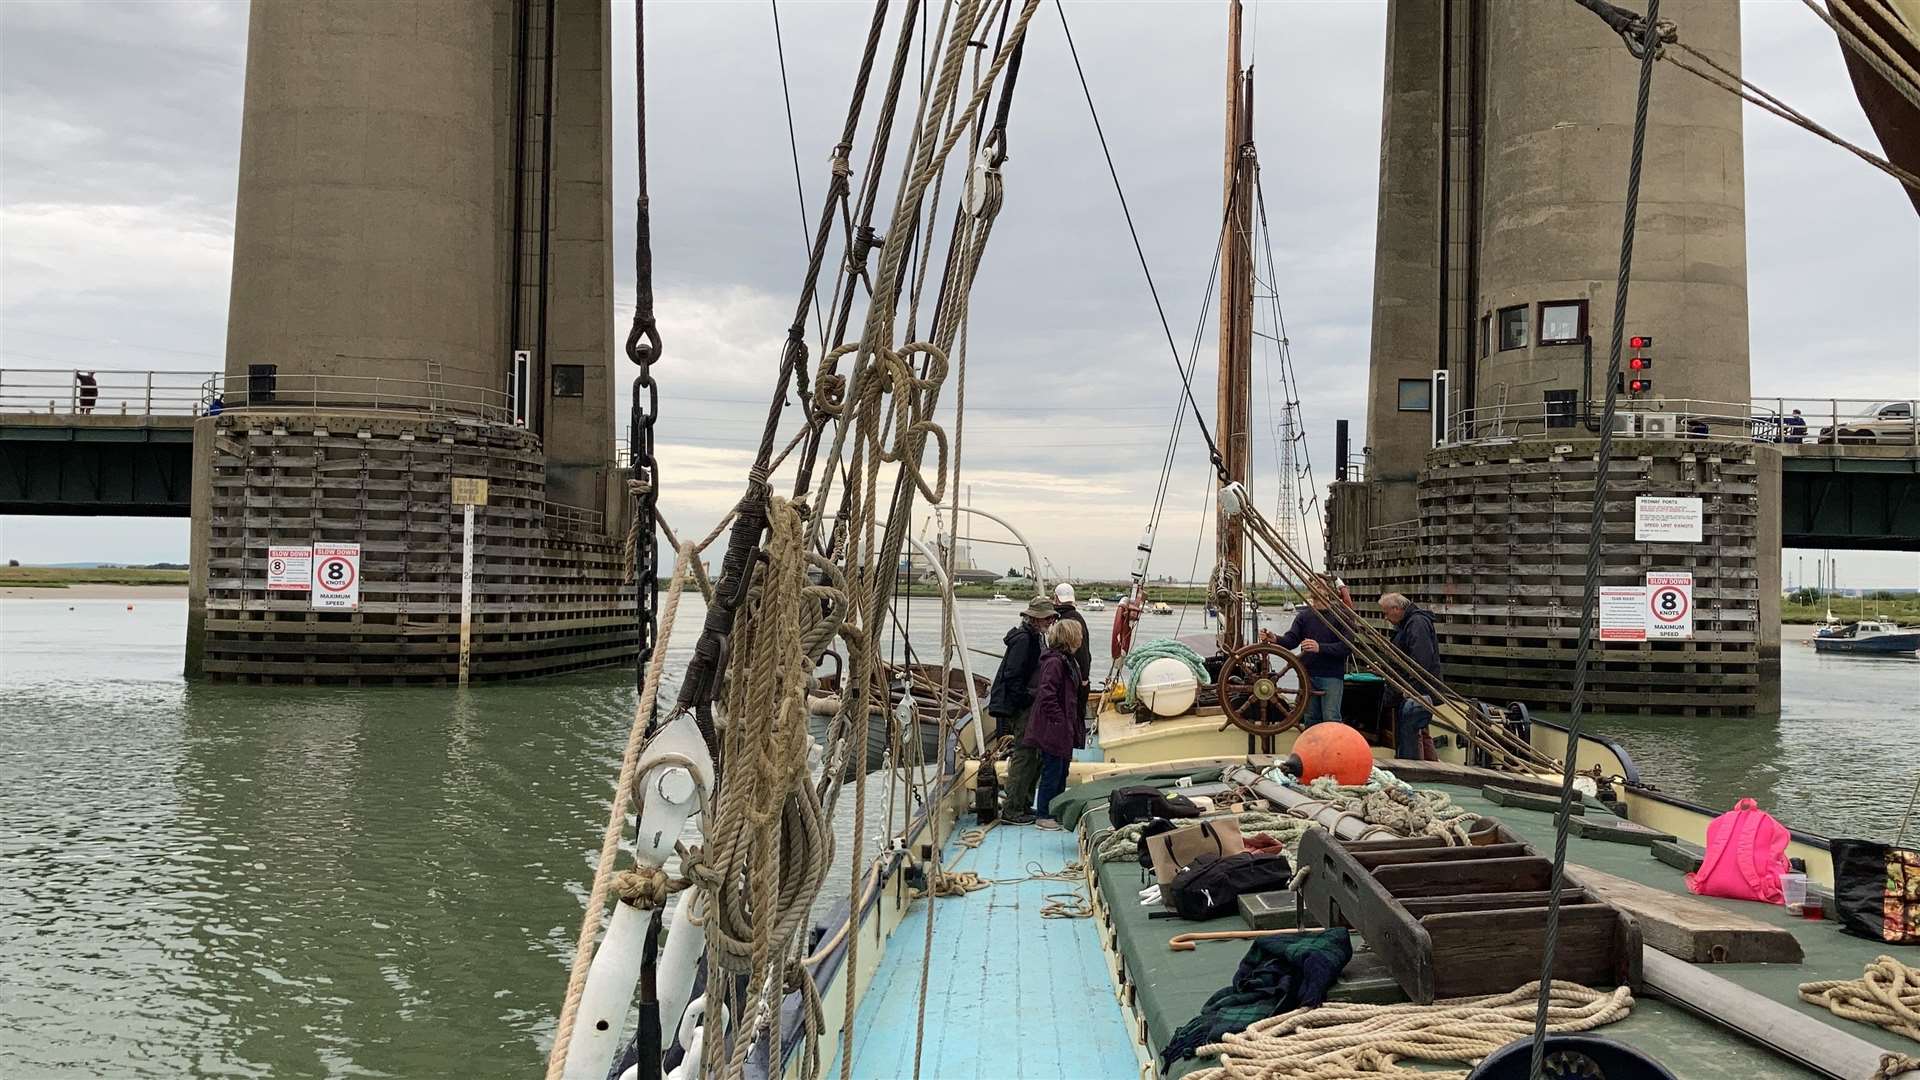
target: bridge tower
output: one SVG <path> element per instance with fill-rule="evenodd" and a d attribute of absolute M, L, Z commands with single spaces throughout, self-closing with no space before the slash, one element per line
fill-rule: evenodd
<path fill-rule="evenodd" d="M 620 582 L 624 479 L 614 471 L 609 16 L 606 0 L 414 0 L 408 3 L 290 0 L 251 9 L 227 349 L 217 414 L 197 424 L 188 672 L 235 679 L 410 681 L 452 678 L 457 665 L 464 508 L 452 502 L 455 478 L 487 478 L 490 496 L 477 513 L 472 605 L 475 677 L 529 675 L 623 660 L 632 654 L 631 602 Z M 360 599 L 355 610 L 313 610 L 309 591 L 269 586 L 268 550 L 316 543 L 360 545 Z"/>
<path fill-rule="evenodd" d="M 1401 590 L 1437 610 L 1462 689 L 1561 708 L 1578 624 L 1593 454 L 1611 328 L 1639 62 L 1603 22 L 1575 3 L 1506 4 L 1480 0 L 1389 0 L 1365 481 L 1335 484 L 1329 557 L 1350 583 Z M 1628 585 L 1649 573 L 1693 568 L 1702 618 L 1694 640 L 1609 648 L 1595 668 L 1596 708 L 1723 713 L 1765 711 L 1777 693 L 1779 537 L 1776 458 L 1750 438 L 1742 106 L 1731 96 L 1663 65 L 1654 71 L 1627 331 L 1657 340 L 1656 396 L 1622 400 L 1633 439 L 1618 451 L 1610 500 L 1624 500 L 1624 518 L 1609 521 L 1606 585 Z M 1739 6 L 1712 0 L 1664 0 L 1661 11 L 1689 44 L 1736 71 L 1740 65 Z M 1632 518 L 1634 494 L 1704 499 L 1710 542 L 1654 544 L 1636 541 Z M 1707 442 L 1676 438 L 1700 422 L 1712 426 Z"/>

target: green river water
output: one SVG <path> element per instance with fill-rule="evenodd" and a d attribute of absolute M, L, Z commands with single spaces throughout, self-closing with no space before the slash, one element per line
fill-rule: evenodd
<path fill-rule="evenodd" d="M 185 683 L 178 674 L 186 613 L 183 599 L 0 599 L 0 1077 L 525 1076 L 540 1068 L 635 695 L 624 672 L 455 691 L 451 689 L 254 688 Z M 1603 720 L 1602 730 L 1623 740 L 1653 783 L 1719 807 L 1750 794 L 1788 823 L 1816 832 L 1892 837 L 1920 763 L 1920 662 L 1817 658 L 1804 643 L 1786 645 L 1783 716 L 1742 720 Z M 963 601 L 962 618 L 973 645 L 996 651 L 1014 608 Z M 937 607 L 916 600 L 910 636 L 931 646 Z M 701 620 L 697 605 L 682 611 L 674 658 L 683 656 Z M 1104 642 L 1109 615 L 1090 615 L 1095 642 Z"/>

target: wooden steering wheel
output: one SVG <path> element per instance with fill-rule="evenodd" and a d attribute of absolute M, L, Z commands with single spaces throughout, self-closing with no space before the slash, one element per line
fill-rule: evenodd
<path fill-rule="evenodd" d="M 1222 709 L 1232 724 L 1253 735 L 1266 736 L 1277 735 L 1297 725 L 1305 714 L 1310 700 L 1311 684 L 1304 663 L 1292 652 L 1276 644 L 1257 642 L 1236 650 L 1229 655 L 1219 674 L 1219 700 Z"/>

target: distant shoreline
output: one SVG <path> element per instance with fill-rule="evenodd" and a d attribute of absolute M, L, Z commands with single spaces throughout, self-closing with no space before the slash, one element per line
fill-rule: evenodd
<path fill-rule="evenodd" d="M 84 583 L 49 585 L 44 584 L 34 585 L 0 583 L 0 598 L 47 600 L 73 599 L 86 600 L 187 600 L 188 588 L 185 584 L 169 583 L 136 584 L 126 583 Z"/>

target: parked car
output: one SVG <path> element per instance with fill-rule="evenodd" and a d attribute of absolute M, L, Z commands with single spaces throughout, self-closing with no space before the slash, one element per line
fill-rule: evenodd
<path fill-rule="evenodd" d="M 1857 418 L 1840 420 L 1837 426 L 1825 426 L 1820 429 L 1817 441 L 1824 443 L 1873 443 L 1906 444 L 1916 439 L 1916 421 L 1913 401 L 1895 401 L 1876 405 Z"/>

